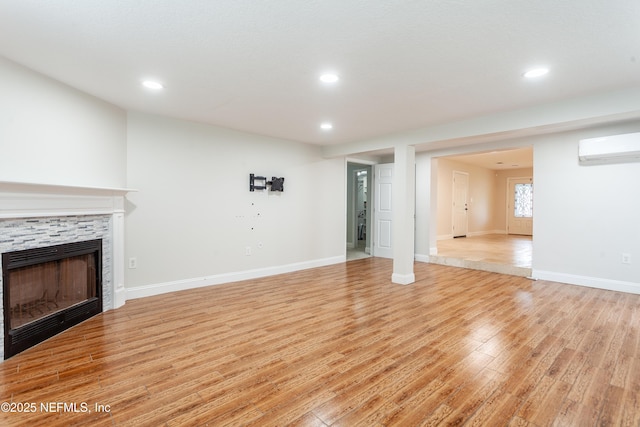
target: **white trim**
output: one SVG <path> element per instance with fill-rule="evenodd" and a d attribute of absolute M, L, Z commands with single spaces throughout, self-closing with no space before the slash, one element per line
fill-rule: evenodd
<path fill-rule="evenodd" d="M 136 190 L 89 187 L 75 187 L 40 184 L 17 183 L 0 181 L 0 219 L 13 218 L 46 217 L 114 214 L 120 212 L 124 212 L 124 197 L 127 192 Z"/>
<path fill-rule="evenodd" d="M 430 262 L 430 257 L 429 255 L 419 254 L 415 254 L 414 257 L 415 261 L 419 262 L 428 263 Z"/>
<path fill-rule="evenodd" d="M 79 196 L 44 194 L 17 194 L 5 193 L 0 191 L 0 218 L 56 217 L 61 216 L 102 215 L 111 214 L 118 210 L 118 204 L 115 196 Z"/>
<path fill-rule="evenodd" d="M 415 274 L 403 274 L 393 273 L 391 279 L 393 283 L 402 285 L 406 285 L 411 284 L 415 282 Z"/>
<path fill-rule="evenodd" d="M 111 272 L 113 284 L 112 300 L 113 308 L 118 308 L 125 304 L 126 296 L 124 285 L 124 199 L 126 194 L 137 190 L 130 189 L 99 187 L 86 187 L 18 182 L 0 181 L 0 219 L 39 218 L 73 216 L 106 215 L 112 215 L 112 228 L 111 235 L 112 247 Z"/>
<path fill-rule="evenodd" d="M 640 283 L 622 281 L 584 276 L 532 269 L 532 278 L 539 280 L 545 280 L 575 285 L 602 289 L 636 294 L 640 294 Z"/>
<path fill-rule="evenodd" d="M 369 166 L 374 165 L 380 163 L 379 161 L 366 160 L 352 157 L 346 157 L 346 159 L 345 159 L 347 163 L 353 163 L 363 165 L 367 165 Z"/>
<path fill-rule="evenodd" d="M 198 288 L 260 278 L 281 274 L 346 262 L 346 255 L 338 256 L 310 261 L 244 271 L 227 273 L 155 284 L 126 288 L 126 300 L 141 298 L 172 292 Z"/>
<path fill-rule="evenodd" d="M 112 217 L 112 224 L 113 228 L 112 235 L 112 269 L 113 291 L 113 308 L 116 309 L 124 305 L 126 301 L 126 294 L 124 285 L 125 279 L 124 263 L 125 255 L 125 249 L 124 216 L 124 212 L 115 212 Z"/>
<path fill-rule="evenodd" d="M 4 191 L 18 193 L 37 193 L 60 194 L 89 195 L 100 195 L 123 196 L 129 192 L 135 192 L 138 190 L 123 188 L 104 187 L 82 186 L 59 185 L 53 184 L 32 183 L 11 181 L 0 181 L 0 191 Z"/>

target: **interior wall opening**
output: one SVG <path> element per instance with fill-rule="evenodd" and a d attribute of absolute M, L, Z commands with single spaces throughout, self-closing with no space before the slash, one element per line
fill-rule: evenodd
<path fill-rule="evenodd" d="M 533 254 L 532 248 L 533 238 L 533 147 L 439 157 L 437 163 L 437 219 L 437 254 L 430 257 L 430 262 L 528 277 L 531 273 Z M 461 177 L 469 178 L 463 187 L 455 181 Z M 464 225 L 464 233 L 460 230 Z"/>
<path fill-rule="evenodd" d="M 347 233 L 346 237 L 347 255 L 347 260 L 365 258 L 371 256 L 371 183 L 371 175 L 372 169 L 371 165 L 349 162 L 347 162 Z"/>

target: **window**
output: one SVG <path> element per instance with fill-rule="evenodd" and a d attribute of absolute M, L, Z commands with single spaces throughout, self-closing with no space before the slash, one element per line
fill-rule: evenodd
<path fill-rule="evenodd" d="M 533 184 L 529 183 L 530 184 L 515 184 L 514 211 L 514 216 L 518 218 L 533 218 Z"/>

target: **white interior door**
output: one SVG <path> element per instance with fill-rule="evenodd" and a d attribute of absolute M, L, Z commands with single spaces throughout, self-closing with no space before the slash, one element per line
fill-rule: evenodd
<path fill-rule="evenodd" d="M 462 237 L 467 235 L 468 229 L 468 197 L 469 177 L 467 172 L 453 171 L 453 205 L 452 210 L 453 214 L 452 223 L 452 227 L 453 237 Z"/>
<path fill-rule="evenodd" d="M 380 164 L 374 166 L 374 185 L 375 189 L 374 194 L 374 212 L 373 255 L 378 257 L 393 258 L 392 241 L 392 188 L 394 164 Z"/>
<path fill-rule="evenodd" d="M 527 177 L 523 178 L 508 178 L 507 211 L 507 234 L 532 235 L 533 217 L 533 186 L 532 177 Z"/>

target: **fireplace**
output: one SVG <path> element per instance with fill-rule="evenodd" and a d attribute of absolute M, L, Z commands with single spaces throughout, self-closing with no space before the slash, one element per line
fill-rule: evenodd
<path fill-rule="evenodd" d="M 87 317 L 86 307 L 104 311 L 120 308 L 126 302 L 126 291 L 124 285 L 124 232 L 125 194 L 136 190 L 99 187 L 85 187 L 0 181 L 0 254 L 22 253 L 26 251 L 71 244 L 73 249 L 66 254 L 73 258 L 59 273 L 48 272 L 49 268 L 24 274 L 16 280 L 27 281 L 30 275 L 57 275 L 75 277 L 85 277 L 83 273 L 76 272 L 77 264 L 86 264 L 88 269 L 95 268 L 96 279 L 75 279 L 75 292 L 68 289 L 67 293 L 76 293 L 86 286 L 86 303 L 80 303 L 78 298 L 62 301 L 62 291 L 57 292 L 46 287 L 40 289 L 32 295 L 26 294 L 13 302 L 5 294 L 5 280 L 11 279 L 5 269 L 4 262 L 0 263 L 0 312 L 0 330 L 6 333 L 0 333 L 0 363 L 22 349 L 18 346 L 7 345 L 5 340 L 23 344 L 24 335 L 37 335 L 41 332 L 33 326 L 44 326 L 48 322 L 59 322 L 58 329 L 63 329 Z M 93 240 L 101 240 L 102 244 L 84 253 L 76 253 L 77 246 Z M 96 254 L 93 261 L 87 261 L 85 256 L 99 250 L 103 255 Z M 15 268 L 29 267 L 33 264 L 22 264 Z M 59 258 L 48 262 L 57 263 Z"/>
<path fill-rule="evenodd" d="M 102 239 L 91 240 L 15 251 L 2 254 L 3 299 L 4 313 L 4 359 L 10 357 L 40 342 L 101 312 L 103 307 L 102 293 Z"/>

